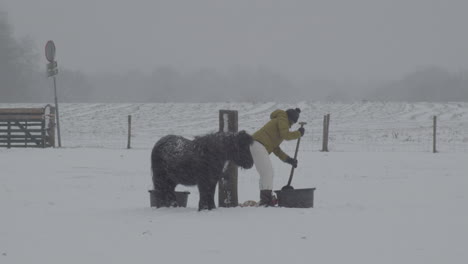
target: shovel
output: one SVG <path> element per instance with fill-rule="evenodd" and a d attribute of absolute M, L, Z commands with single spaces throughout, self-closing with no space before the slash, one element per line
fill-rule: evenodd
<path fill-rule="evenodd" d="M 293 179 L 294 170 L 295 170 L 294 166 L 292 166 L 289 179 L 287 185 L 283 186 L 281 190 L 291 190 L 295 189 L 291 186 L 292 177 Z M 300 141 L 302 136 L 298 138 L 295 152 L 294 157 L 294 159 L 297 159 L 298 152 Z M 308 124 L 305 122 L 299 122 L 301 128 L 306 124 Z"/>

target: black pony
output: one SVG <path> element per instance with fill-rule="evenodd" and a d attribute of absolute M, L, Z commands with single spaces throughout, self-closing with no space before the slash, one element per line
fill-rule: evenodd
<path fill-rule="evenodd" d="M 175 188 L 177 184 L 188 185 L 198 185 L 200 197 L 199 204 L 199 210 L 207 209 L 210 210 L 216 207 L 214 200 L 216 185 L 229 161 L 233 162 L 240 167 L 247 169 L 253 167 L 253 159 L 250 152 L 250 146 L 253 142 L 253 137 L 244 131 L 238 132 L 219 132 L 197 137 L 193 140 L 189 140 L 183 137 L 174 135 L 169 135 L 162 138 L 156 143 L 152 151 L 151 157 L 152 171 L 152 177 L 156 198 L 159 202 L 157 207 L 166 206 L 166 207 L 177 206 L 175 195 Z"/>

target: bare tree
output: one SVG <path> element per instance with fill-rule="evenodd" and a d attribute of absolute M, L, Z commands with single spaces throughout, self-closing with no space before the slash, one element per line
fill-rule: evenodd
<path fill-rule="evenodd" d="M 19 41 L 14 38 L 12 26 L 8 23 L 7 14 L 0 10 L 0 102 L 16 102 L 32 96 L 27 94 L 30 88 L 34 74 L 34 69 L 36 66 L 37 56 L 34 52 L 32 41 L 28 39 L 24 39 Z"/>

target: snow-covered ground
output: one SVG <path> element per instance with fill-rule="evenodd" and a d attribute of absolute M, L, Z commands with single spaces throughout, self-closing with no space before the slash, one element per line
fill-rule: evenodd
<path fill-rule="evenodd" d="M 310 209 L 274 208 L 221 208 L 208 212 L 197 212 L 198 193 L 195 188 L 179 186 L 179 190 L 191 191 L 187 208 L 167 209 L 150 208 L 148 191 L 151 187 L 150 168 L 150 152 L 153 145 L 161 136 L 172 133 L 190 137 L 218 130 L 218 109 L 239 110 L 239 128 L 252 132 L 266 122 L 272 110 L 296 105 L 272 103 L 154 104 L 61 104 L 62 149 L 0 149 L 0 263 L 247 263 L 460 263 L 468 263 L 468 229 L 468 103 L 435 104 L 431 103 L 361 103 L 349 104 L 304 102 L 297 105 L 303 109 L 301 120 L 309 122 L 298 156 L 299 162 L 292 184 L 296 188 L 316 187 L 315 207 Z M 241 201 L 258 199 L 258 174 L 253 170 L 239 170 L 239 197 Z M 281 188 L 286 182 L 291 168 L 271 155 L 275 171 L 275 188 Z M 330 153 L 320 152 L 323 115 L 331 112 Z M 441 152 L 432 155 L 432 115 L 439 117 L 438 145 Z M 133 125 L 132 149 L 127 150 L 127 115 L 132 115 Z M 284 149 L 292 155 L 295 142 L 284 143 Z M 0 107 L 31 107 L 36 105 L 0 104 Z"/>

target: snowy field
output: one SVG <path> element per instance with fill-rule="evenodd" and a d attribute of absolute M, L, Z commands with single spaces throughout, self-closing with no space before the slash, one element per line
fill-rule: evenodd
<path fill-rule="evenodd" d="M 271 111 L 296 105 L 269 103 L 157 104 L 61 104 L 62 149 L 0 149 L 0 263 L 87 263 L 322 263 L 422 263 L 468 263 L 468 138 L 468 103 L 359 103 L 351 104 L 302 102 L 298 106 L 304 109 L 300 119 L 308 122 L 298 157 L 299 163 L 292 184 L 296 188 L 316 187 L 315 208 L 305 209 L 281 208 L 220 208 L 207 212 L 197 212 L 198 193 L 195 188 L 181 186 L 177 189 L 191 191 L 187 208 L 159 209 L 150 208 L 148 191 L 151 187 L 150 168 L 150 151 L 155 141 L 165 134 L 178 134 L 190 137 L 218 130 L 218 109 L 239 110 L 239 127 L 252 133 L 266 121 Z M 258 200 L 258 176 L 255 170 L 239 170 L 239 200 Z M 291 168 L 271 155 L 275 171 L 275 187 L 279 189 L 286 184 Z M 320 152 L 323 114 L 331 113 L 330 153 Z M 432 154 L 432 115 L 438 115 L 438 154 Z M 127 150 L 127 115 L 132 115 L 133 123 L 132 149 Z M 293 154 L 295 141 L 283 144 L 287 153 Z M 0 107 L 35 107 L 30 104 L 0 104 Z"/>
<path fill-rule="evenodd" d="M 378 102 L 356 103 L 317 103 L 301 102 L 296 105 L 269 103 L 216 103 L 194 104 L 173 103 L 159 104 L 60 104 L 60 115 L 63 146 L 70 148 L 74 147 L 111 148 L 127 148 L 127 116 L 132 115 L 132 148 L 149 149 L 160 137 L 172 133 L 190 137 L 218 130 L 218 110 L 223 109 L 239 111 L 239 128 L 253 133 L 267 121 L 272 110 L 299 106 L 302 110 L 301 120 L 308 122 L 303 142 L 302 150 L 317 151 L 321 149 L 323 118 L 324 114 L 331 114 L 329 149 L 333 151 L 398 152 L 432 152 L 432 119 L 435 114 L 438 118 L 438 149 L 442 152 L 468 152 L 468 103 L 390 103 Z M 44 104 L 37 105 L 27 104 L 0 104 L 0 108 L 13 107 L 44 107 Z M 285 149 L 293 150 L 295 143 L 284 145 Z"/>

